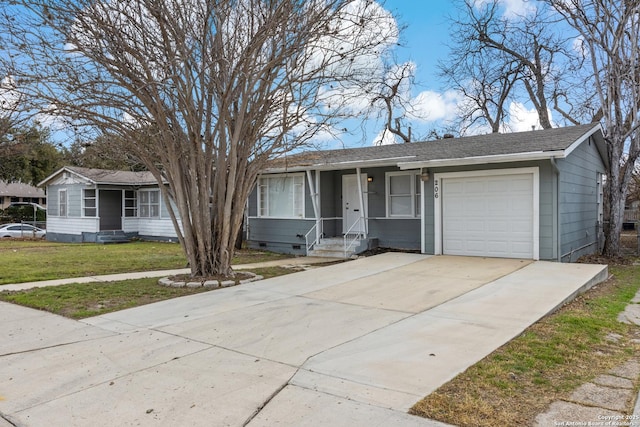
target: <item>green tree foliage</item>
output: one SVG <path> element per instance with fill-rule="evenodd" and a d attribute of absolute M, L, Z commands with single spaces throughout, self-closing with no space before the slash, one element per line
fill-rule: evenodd
<path fill-rule="evenodd" d="M 35 185 L 62 166 L 64 162 L 62 154 L 50 140 L 50 132 L 38 125 L 33 125 L 12 130 L 0 136 L 0 180 L 28 183 Z"/>
<path fill-rule="evenodd" d="M 15 206 L 10 206 L 4 210 L 0 210 L 0 218 L 2 218 L 2 222 L 33 222 L 35 213 L 35 220 L 38 222 L 42 222 L 46 221 L 46 211 L 42 209 L 36 209 L 31 205 L 17 205 Z"/>
<path fill-rule="evenodd" d="M 110 138 L 105 136 L 101 136 L 91 141 L 77 140 L 70 144 L 63 152 L 65 164 L 74 166 L 112 170 L 122 170 L 141 171 L 146 169 L 142 163 L 122 144 L 114 138 Z"/>

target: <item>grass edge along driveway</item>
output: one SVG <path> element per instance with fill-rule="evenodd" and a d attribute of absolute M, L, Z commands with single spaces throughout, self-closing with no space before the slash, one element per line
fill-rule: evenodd
<path fill-rule="evenodd" d="M 640 288 L 640 265 L 609 266 L 613 277 L 598 285 L 530 327 L 523 333 L 414 405 L 410 413 L 463 427 L 523 426 L 532 425 L 537 415 L 545 411 L 553 401 L 569 398 L 573 390 L 629 359 L 640 356 L 640 327 L 621 323 L 616 319 Z M 631 405 L 626 411 L 632 412 Z"/>

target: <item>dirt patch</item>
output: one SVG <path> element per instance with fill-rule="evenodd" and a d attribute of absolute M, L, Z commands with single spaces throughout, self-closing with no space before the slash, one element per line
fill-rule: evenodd
<path fill-rule="evenodd" d="M 415 253 L 419 254 L 421 250 L 409 250 L 397 249 L 391 248 L 377 247 L 358 254 L 358 256 L 364 257 L 368 257 L 377 255 L 389 252 L 410 253 Z"/>
<path fill-rule="evenodd" d="M 606 257 L 602 255 L 596 254 L 581 256 L 576 262 L 579 263 L 593 264 L 616 265 L 632 265 L 635 259 L 627 256 L 611 257 Z"/>
<path fill-rule="evenodd" d="M 237 272 L 233 277 L 227 276 L 218 275 L 214 276 L 193 276 L 186 274 L 170 276 L 169 279 L 176 282 L 180 281 L 185 282 L 197 282 L 216 281 L 220 282 L 227 281 L 234 281 L 238 283 L 242 280 L 246 280 L 254 277 L 254 275 L 250 273 L 242 272 Z"/>

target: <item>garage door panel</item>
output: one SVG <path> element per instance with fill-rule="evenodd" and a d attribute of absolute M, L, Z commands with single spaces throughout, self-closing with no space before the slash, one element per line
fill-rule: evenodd
<path fill-rule="evenodd" d="M 489 194 L 494 193 L 503 193 L 508 190 L 509 186 L 509 183 L 502 180 L 499 181 L 495 180 L 489 180 L 488 184 L 487 185 L 487 191 Z"/>
<path fill-rule="evenodd" d="M 486 184 L 483 182 L 472 181 L 468 181 L 463 185 L 464 191 L 467 194 L 475 194 L 482 193 L 486 192 L 485 187 Z"/>
<path fill-rule="evenodd" d="M 462 182 L 453 182 L 449 185 L 448 186 L 447 191 L 452 194 L 463 194 L 464 192 L 464 183 Z"/>
<path fill-rule="evenodd" d="M 445 250 L 449 252 L 463 251 L 464 249 L 464 241 L 460 239 L 450 239 L 445 243 L 446 247 Z"/>
<path fill-rule="evenodd" d="M 485 230 L 485 223 L 481 221 L 468 221 L 465 225 L 464 230 L 465 228 L 465 231 L 470 233 L 477 232 L 484 232 Z"/>
<path fill-rule="evenodd" d="M 509 253 L 509 246 L 508 242 L 502 241 L 487 242 L 487 250 L 489 254 L 493 254 L 490 256 L 504 256 Z"/>
<path fill-rule="evenodd" d="M 442 179 L 442 248 L 444 254 L 526 258 L 533 258 L 533 173 L 492 176 L 468 176 Z"/>
<path fill-rule="evenodd" d="M 530 194 L 531 186 L 531 179 L 527 177 L 520 178 L 516 178 L 510 181 L 509 182 L 510 192 L 519 192 L 527 194 Z"/>
<path fill-rule="evenodd" d="M 505 226 L 504 222 L 495 220 L 491 220 L 486 222 L 486 230 L 491 233 L 501 233 L 505 232 Z M 510 231 L 512 230 L 507 230 Z"/>
<path fill-rule="evenodd" d="M 468 194 L 462 202 L 462 206 L 466 211 L 483 210 L 487 209 L 488 204 L 486 200 L 481 198 L 475 197 L 470 197 Z M 464 212 L 460 212 L 460 216 L 465 217 Z M 457 212 L 455 209 L 453 212 Z"/>
<path fill-rule="evenodd" d="M 465 249 L 468 251 L 479 253 L 484 252 L 486 245 L 487 242 L 483 240 L 469 240 L 466 242 Z"/>
<path fill-rule="evenodd" d="M 493 199 L 488 201 L 487 212 L 490 216 L 502 216 L 504 213 L 509 211 L 510 209 L 508 201 L 497 199 Z"/>

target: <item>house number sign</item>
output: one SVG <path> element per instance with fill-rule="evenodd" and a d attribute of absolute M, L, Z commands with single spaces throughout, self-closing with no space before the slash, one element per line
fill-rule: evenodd
<path fill-rule="evenodd" d="M 434 182 L 434 197 L 436 200 L 439 196 L 439 180 L 436 179 Z"/>

